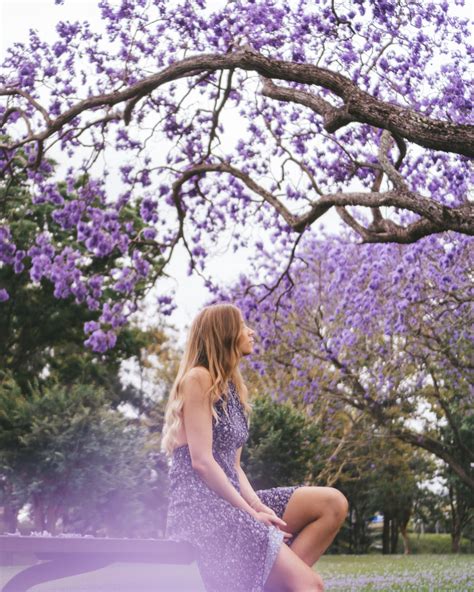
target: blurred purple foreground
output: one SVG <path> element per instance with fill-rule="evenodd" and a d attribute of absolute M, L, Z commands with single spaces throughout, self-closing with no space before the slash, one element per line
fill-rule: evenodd
<path fill-rule="evenodd" d="M 18 554 L 34 555 L 40 561 L 15 574 L 4 586 L 1 592 L 23 592 L 39 584 L 100 569 L 117 562 L 134 563 L 177 564 L 176 569 L 165 571 L 163 580 L 150 582 L 144 589 L 143 582 L 133 587 L 133 592 L 161 591 L 172 592 L 196 592 L 204 589 L 197 572 L 191 575 L 191 581 L 186 580 L 186 584 L 178 582 L 183 571 L 183 565 L 189 565 L 194 562 L 196 553 L 192 546 L 184 542 L 154 539 L 114 539 L 87 537 L 54 537 L 4 535 L 0 537 L 0 565 L 8 564 L 8 558 Z M 111 589 L 125 591 L 123 582 L 111 582 Z M 138 577 L 141 569 L 138 565 L 134 570 Z M 127 580 L 133 576 L 128 569 Z"/>

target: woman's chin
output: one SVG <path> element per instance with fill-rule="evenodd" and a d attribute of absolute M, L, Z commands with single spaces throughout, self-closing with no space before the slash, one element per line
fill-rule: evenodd
<path fill-rule="evenodd" d="M 241 350 L 241 357 L 244 357 L 250 355 L 252 352 L 253 354 L 253 348 L 251 345 L 250 347 L 244 350 Z"/>

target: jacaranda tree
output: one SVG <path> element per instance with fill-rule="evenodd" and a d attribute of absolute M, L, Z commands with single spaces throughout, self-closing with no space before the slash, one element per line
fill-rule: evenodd
<path fill-rule="evenodd" d="M 467 70 L 471 53 L 467 20 L 459 16 L 461 0 L 416 2 L 355 0 L 239 0 L 207 3 L 203 0 L 122 0 L 118 3 L 100 0 L 102 30 L 94 30 L 88 22 L 58 22 L 56 40 L 46 41 L 32 31 L 27 43 L 16 43 L 7 53 L 0 71 L 0 173 L 9 183 L 19 165 L 26 171 L 34 202 L 49 202 L 55 205 L 54 223 L 72 234 L 78 248 L 51 244 L 49 227 L 39 232 L 30 248 L 18 251 L 5 218 L 0 221 L 0 260 L 3 265 L 27 265 L 37 282 L 43 277 L 60 286 L 60 298 L 76 289 L 103 312 L 98 326 L 89 326 L 91 347 L 103 347 L 98 331 L 118 330 L 133 308 L 134 287 L 151 273 L 147 254 L 167 262 L 178 242 L 188 248 L 191 268 L 203 266 L 207 248 L 223 229 L 233 227 L 235 248 L 251 240 L 242 228 L 250 223 L 267 232 L 277 247 L 291 259 L 302 232 L 331 209 L 365 241 L 409 243 L 446 230 L 474 234 L 474 214 L 467 196 L 469 179 L 468 158 L 474 154 L 474 140 Z M 85 270 L 95 261 L 114 253 L 122 256 L 110 275 L 89 281 Z M 64 200 L 46 157 L 59 154 L 67 166 L 62 179 L 72 199 Z M 144 227 L 120 215 L 132 203 L 139 203 Z M 111 311 L 106 292 L 115 289 L 121 302 Z M 73 192 L 77 177 L 88 172 L 88 183 Z M 165 309 L 170 307 L 169 293 L 159 299 Z M 3 288 L 0 299 L 10 297 Z"/>
<path fill-rule="evenodd" d="M 474 460 L 468 427 L 472 413 L 474 298 L 472 287 L 472 238 L 459 235 L 442 235 L 427 237 L 412 245 L 358 245 L 328 237 L 325 241 L 308 234 L 299 258 L 294 264 L 290 273 L 282 277 L 277 264 L 264 254 L 259 259 L 260 274 L 265 280 L 257 287 L 244 275 L 228 292 L 217 296 L 237 300 L 249 321 L 260 334 L 259 353 L 249 362 L 262 373 L 278 364 L 290 377 L 287 392 L 280 395 L 320 406 L 320 401 L 331 408 L 332 412 L 349 407 L 363 412 L 402 441 L 426 450 L 443 460 L 467 487 L 474 489 L 471 464 Z M 281 279 L 278 287 L 268 296 L 267 284 L 275 283 L 275 278 Z"/>

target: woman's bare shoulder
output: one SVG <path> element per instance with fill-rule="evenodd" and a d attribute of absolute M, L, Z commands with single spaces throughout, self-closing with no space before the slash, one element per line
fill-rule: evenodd
<path fill-rule="evenodd" d="M 198 386 L 203 389 L 208 390 L 212 384 L 211 376 L 209 370 L 204 367 L 200 366 L 196 366 L 187 371 L 183 377 L 181 383 L 182 389 L 192 388 Z"/>

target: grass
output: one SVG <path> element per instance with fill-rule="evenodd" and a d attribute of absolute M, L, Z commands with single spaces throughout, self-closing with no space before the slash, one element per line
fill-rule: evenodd
<path fill-rule="evenodd" d="M 474 555 L 448 555 L 386 556 L 374 555 L 354 556 L 345 555 L 341 556 L 323 556 L 315 567 L 324 579 L 327 592 L 367 592 L 371 591 L 394 592 L 474 592 Z M 104 569 L 51 582 L 33 587 L 32 592 L 153 592 L 204 592 L 196 565 L 186 566 L 117 563 Z M 0 587 L 15 573 L 23 568 L 0 566 Z"/>
<path fill-rule="evenodd" d="M 441 555 L 394 555 L 390 556 L 372 555 L 356 556 L 352 555 L 330 556 L 323 556 L 315 567 L 325 581 L 327 592 L 367 592 L 371 591 L 396 592 L 463 592 L 474 591 L 474 555 Z"/>

